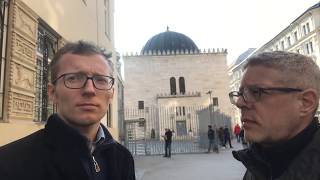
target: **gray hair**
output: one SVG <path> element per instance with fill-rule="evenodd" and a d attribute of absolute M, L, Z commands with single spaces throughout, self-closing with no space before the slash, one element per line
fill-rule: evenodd
<path fill-rule="evenodd" d="M 106 50 L 92 43 L 80 40 L 81 41 L 73 42 L 69 42 L 65 44 L 62 48 L 60 48 L 54 56 L 50 64 L 51 78 L 51 82 L 53 82 L 57 77 L 59 69 L 59 62 L 62 56 L 68 53 L 79 55 L 94 55 L 98 54 L 103 56 L 107 62 L 110 68 L 111 74 L 113 74 L 114 69 L 112 61 L 108 58 L 112 58 L 112 54 L 110 53 L 106 53 Z"/>
<path fill-rule="evenodd" d="M 309 88 L 315 89 L 319 97 L 320 93 L 320 73 L 319 66 L 314 62 L 312 58 L 307 56 L 295 53 L 283 51 L 274 51 L 272 52 L 263 52 L 248 58 L 246 65 L 245 64 L 244 69 L 246 69 L 251 66 L 262 66 L 275 69 L 283 73 L 284 76 L 283 83 L 294 86 L 296 86 L 296 88 L 300 88 L 304 89 Z"/>

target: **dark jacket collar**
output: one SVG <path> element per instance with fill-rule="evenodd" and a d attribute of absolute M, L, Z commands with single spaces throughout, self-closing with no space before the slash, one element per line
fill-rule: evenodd
<path fill-rule="evenodd" d="M 301 151 L 303 149 L 307 146 L 313 138 L 312 138 L 315 133 L 319 128 L 319 124 L 317 119 L 314 119 L 307 128 L 306 128 L 292 139 L 286 142 L 280 143 L 268 148 L 262 148 L 259 144 L 254 144 L 248 149 L 242 150 L 235 152 L 234 150 L 233 155 L 237 160 L 242 161 L 247 168 L 253 172 L 266 177 L 272 173 L 273 178 L 280 176 L 286 169 L 292 161 Z"/>
<path fill-rule="evenodd" d="M 65 123 L 56 113 L 50 116 L 44 129 L 45 143 L 52 155 L 50 158 L 57 170 L 64 174 L 68 177 L 74 177 L 71 179 L 88 179 L 88 175 L 85 170 L 81 160 L 86 158 L 91 159 L 90 151 L 89 151 L 87 138 L 82 135 L 76 130 Z M 111 135 L 105 127 L 101 123 L 101 127 L 102 127 L 105 134 L 105 139 L 99 144 L 104 148 L 108 148 L 110 144 L 114 144 L 115 142 Z"/>
<path fill-rule="evenodd" d="M 47 123 L 45 127 L 45 132 L 46 136 L 48 139 L 48 143 L 58 148 L 84 149 L 88 149 L 88 139 L 84 136 L 77 130 L 73 128 L 68 125 L 60 118 L 58 114 L 52 114 L 48 119 Z M 99 144 L 106 144 L 115 143 L 115 142 L 111 135 L 104 125 L 100 124 L 103 130 L 105 137 L 101 143 Z"/>

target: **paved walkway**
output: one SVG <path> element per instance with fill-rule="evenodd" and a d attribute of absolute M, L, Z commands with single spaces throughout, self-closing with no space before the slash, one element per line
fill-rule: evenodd
<path fill-rule="evenodd" d="M 233 142 L 234 148 L 232 149 L 221 149 L 219 154 L 214 153 L 206 154 L 185 154 L 173 155 L 170 159 L 159 156 L 139 156 L 135 157 L 136 174 L 137 180 L 198 180 L 202 179 L 207 180 L 237 180 L 242 179 L 245 169 L 243 165 L 238 161 L 233 158 L 231 151 L 233 150 L 237 150 L 242 148 L 241 144 Z"/>

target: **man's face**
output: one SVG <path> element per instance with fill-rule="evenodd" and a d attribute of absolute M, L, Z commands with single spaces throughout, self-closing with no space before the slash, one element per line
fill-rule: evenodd
<path fill-rule="evenodd" d="M 243 98 L 239 98 L 236 104 L 241 111 L 241 119 L 245 132 L 246 139 L 253 142 L 264 144 L 271 144 L 288 140 L 297 134 L 301 125 L 301 121 L 299 117 L 299 107 L 301 107 L 301 102 L 299 99 L 299 92 L 290 92 L 290 93 L 275 91 L 267 91 L 267 93 L 261 93 L 260 99 L 255 102 L 245 102 Z M 288 87 L 288 86 L 281 82 L 285 76 L 280 71 L 262 66 L 249 66 L 244 75 L 242 80 L 240 89 L 251 87 L 269 88 L 276 87 Z M 291 88 L 298 88 L 296 87 L 290 87 Z"/>
<path fill-rule="evenodd" d="M 57 106 L 57 112 L 61 118 L 69 124 L 73 126 L 80 127 L 86 127 L 99 124 L 101 120 L 107 111 L 108 107 L 111 102 L 113 97 L 114 89 L 108 90 L 99 90 L 95 88 L 92 79 L 87 80 L 86 84 L 83 88 L 77 89 L 71 89 L 67 88 L 64 84 L 64 80 L 65 79 L 61 78 L 56 81 L 55 85 L 49 84 L 49 95 L 52 100 Z M 102 75 L 111 76 L 110 68 L 103 56 L 99 55 L 79 55 L 68 53 L 63 55 L 58 63 L 59 70 L 57 76 L 58 77 L 64 74 L 69 73 L 83 73 L 90 77 L 94 75 Z"/>

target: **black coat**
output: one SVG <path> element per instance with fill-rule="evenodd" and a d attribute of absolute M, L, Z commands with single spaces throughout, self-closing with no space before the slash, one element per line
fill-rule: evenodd
<path fill-rule="evenodd" d="M 24 138 L 4 146 L 0 148 L 0 180 L 20 180 L 24 179 L 37 180 L 88 180 L 93 178 L 88 175 L 81 160 L 87 160 L 91 162 L 91 155 L 85 137 L 81 135 L 75 130 L 66 125 L 57 115 L 53 115 L 49 119 L 44 129 L 38 131 Z M 101 155 L 107 167 L 104 171 L 108 180 L 135 180 L 134 165 L 133 159 L 129 151 L 121 145 L 114 141 L 105 127 L 103 127 L 106 137 L 106 138 L 96 149 Z"/>
<path fill-rule="evenodd" d="M 247 170 L 242 180 L 305 180 L 319 180 L 320 178 L 320 131 L 318 122 L 314 121 L 309 127 L 297 136 L 288 142 L 284 144 L 282 144 L 275 148 L 273 148 L 273 154 L 270 156 L 270 154 L 266 156 L 267 153 L 263 153 L 264 155 L 258 152 L 255 143 L 248 149 L 237 151 L 233 151 L 233 155 L 236 159 L 240 161 L 246 166 Z M 274 156 L 273 163 L 270 163 L 270 158 Z"/>
<path fill-rule="evenodd" d="M 215 138 L 215 133 L 213 129 L 209 129 L 207 135 L 208 133 L 208 139 L 210 140 L 214 140 Z"/>
<path fill-rule="evenodd" d="M 165 142 L 167 143 L 171 143 L 172 141 L 172 132 L 173 131 L 169 130 L 165 132 L 165 137 L 166 135 Z"/>

